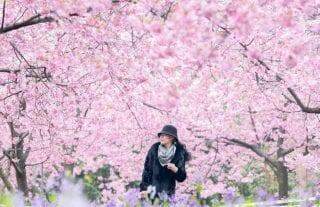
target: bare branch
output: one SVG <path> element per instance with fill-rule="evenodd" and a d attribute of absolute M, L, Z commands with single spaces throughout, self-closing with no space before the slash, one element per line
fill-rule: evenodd
<path fill-rule="evenodd" d="M 10 42 L 10 44 L 13 48 L 16 55 L 19 60 L 21 61 L 20 58 L 21 58 L 26 62 L 29 67 L 33 67 L 32 66 L 26 59 L 18 49 L 15 45 L 14 43 Z"/>
<path fill-rule="evenodd" d="M 294 151 L 294 148 L 289 148 L 291 149 L 284 150 L 281 155 L 283 156 L 281 157 L 283 157 L 289 154 Z"/>
<path fill-rule="evenodd" d="M 254 38 L 247 44 L 245 44 L 240 42 L 239 44 L 247 51 L 249 49 L 247 47 L 251 45 L 254 40 Z"/>
<path fill-rule="evenodd" d="M 256 59 L 260 65 L 264 67 L 267 71 L 270 71 L 271 70 L 269 66 L 262 60 L 259 58 Z M 249 44 L 245 44 L 240 42 L 239 44 L 243 47 L 246 52 L 248 50 L 247 46 L 249 46 L 252 42 L 252 40 Z M 245 54 L 242 55 L 247 58 L 249 57 Z"/>
<path fill-rule="evenodd" d="M 28 166 L 34 166 L 42 164 L 49 160 L 50 156 L 49 156 L 44 160 L 42 161 L 37 163 L 27 164 L 25 165 Z"/>
<path fill-rule="evenodd" d="M 237 146 L 243 147 L 249 149 L 255 153 L 260 157 L 264 158 L 267 163 L 271 166 L 275 168 L 277 168 L 277 161 L 269 157 L 258 148 L 257 146 L 250 144 L 247 143 L 238 139 L 232 139 L 224 137 L 220 137 L 225 140 L 230 144 L 239 145 Z"/>
<path fill-rule="evenodd" d="M 54 18 L 49 16 L 41 18 L 41 14 L 36 14 L 38 15 L 35 15 L 26 20 L 19 23 L 13 24 L 10 25 L 0 29 L 0 34 L 6 33 L 11 31 L 19 29 L 24 27 L 31 26 L 36 24 L 52 22 L 54 21 Z"/>
<path fill-rule="evenodd" d="M 9 153 L 5 150 L 3 152 L 5 156 L 9 159 L 10 162 L 13 166 L 17 172 L 22 173 L 22 171 L 15 161 L 13 160 Z"/>
<path fill-rule="evenodd" d="M 173 4 L 173 2 L 171 2 L 168 9 L 160 16 L 164 19 L 165 22 L 167 20 L 168 16 L 171 11 Z"/>
<path fill-rule="evenodd" d="M 254 113 L 249 105 L 249 111 L 251 122 L 251 124 L 253 128 L 253 130 L 255 133 L 256 140 L 259 140 L 259 138 L 255 123 L 253 116 L 253 112 Z"/>
<path fill-rule="evenodd" d="M 222 26 L 219 25 L 217 26 L 226 32 L 226 34 L 230 35 L 231 33 L 228 29 Z"/>
<path fill-rule="evenodd" d="M 303 112 L 307 113 L 320 114 L 320 109 L 319 107 L 313 108 L 305 106 L 292 88 L 287 88 L 287 89 L 294 99 L 297 104 L 301 109 Z"/>
<path fill-rule="evenodd" d="M 128 107 L 131 113 L 135 119 L 140 129 L 142 129 L 141 125 L 135 114 L 132 110 L 129 104 L 127 102 L 126 104 Z"/>
<path fill-rule="evenodd" d="M 6 0 L 4 0 L 3 3 L 3 7 L 2 18 L 1 29 L 0 30 L 3 30 L 4 27 L 5 13 Z"/>
<path fill-rule="evenodd" d="M 168 116 L 169 112 L 154 106 L 147 103 L 143 102 L 143 106 L 144 105 L 153 109 L 160 111 L 160 112 L 162 115 L 164 111 Z"/>
<path fill-rule="evenodd" d="M 29 8 L 25 8 L 21 15 L 16 17 L 14 21 L 13 19 L 14 24 L 16 24 L 24 15 L 28 9 Z M 20 14 L 21 9 L 20 7 L 18 14 L 19 12 Z"/>
<path fill-rule="evenodd" d="M 20 69 L 12 70 L 5 68 L 1 69 L 0 68 L 0 73 L 17 73 L 21 71 Z"/>
<path fill-rule="evenodd" d="M 7 96 L 0 100 L 3 101 L 15 95 L 17 95 L 21 93 L 23 91 L 20 91 L 13 93 Z"/>
<path fill-rule="evenodd" d="M 12 139 L 13 137 L 17 137 L 20 135 L 15 131 L 13 122 L 8 122 L 8 123 L 10 130 Z"/>
<path fill-rule="evenodd" d="M 29 146 L 24 153 L 23 153 L 20 161 L 22 162 L 20 163 L 25 163 L 29 155 L 31 149 Z"/>

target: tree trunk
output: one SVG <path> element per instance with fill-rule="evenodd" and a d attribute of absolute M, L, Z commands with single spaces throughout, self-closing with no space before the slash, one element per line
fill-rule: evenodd
<path fill-rule="evenodd" d="M 26 172 L 26 160 L 27 156 L 25 152 L 24 151 L 24 140 L 21 140 L 16 146 L 16 154 L 19 161 L 17 163 L 19 170 L 16 170 L 16 178 L 18 186 L 18 189 L 23 192 L 26 197 L 28 193 L 27 177 Z"/>
<path fill-rule="evenodd" d="M 16 177 L 18 188 L 19 190 L 23 192 L 26 197 L 28 193 L 28 191 L 27 178 L 25 169 L 20 169 L 23 171 L 21 172 L 16 171 Z"/>
<path fill-rule="evenodd" d="M 277 164 L 276 175 L 278 184 L 278 188 L 279 198 L 288 198 L 289 185 L 288 182 L 288 170 L 286 166 L 281 162 L 278 162 Z"/>

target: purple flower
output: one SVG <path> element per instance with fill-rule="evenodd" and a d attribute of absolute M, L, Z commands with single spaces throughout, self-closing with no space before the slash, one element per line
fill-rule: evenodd
<path fill-rule="evenodd" d="M 226 193 L 224 197 L 225 201 L 230 201 L 234 200 L 235 196 L 236 196 L 235 191 L 233 188 L 228 188 Z"/>
<path fill-rule="evenodd" d="M 22 192 L 18 191 L 20 192 L 16 193 L 13 197 L 13 203 L 15 207 L 25 207 L 24 197 Z"/>
<path fill-rule="evenodd" d="M 125 199 L 129 205 L 130 206 L 136 206 L 139 201 L 139 190 L 137 189 L 131 189 L 127 191 L 125 195 Z"/>
<path fill-rule="evenodd" d="M 34 198 L 31 203 L 32 205 L 32 207 L 49 207 L 54 205 L 55 204 L 51 204 L 46 201 L 46 200 L 41 197 L 38 196 Z"/>
<path fill-rule="evenodd" d="M 176 203 L 177 202 L 177 198 L 175 194 L 172 195 L 168 197 L 170 198 L 168 199 L 170 203 Z"/>
<path fill-rule="evenodd" d="M 257 195 L 257 200 L 266 200 L 268 195 L 267 191 L 263 190 L 265 189 L 260 188 L 259 190 L 258 188 Z"/>
<path fill-rule="evenodd" d="M 117 207 L 117 205 L 115 201 L 113 200 L 112 200 L 108 202 L 105 207 Z"/>

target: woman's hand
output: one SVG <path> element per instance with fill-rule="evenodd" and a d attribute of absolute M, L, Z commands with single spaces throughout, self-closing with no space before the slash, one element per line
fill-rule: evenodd
<path fill-rule="evenodd" d="M 140 193 L 140 197 L 143 198 L 147 198 L 148 196 L 148 192 L 146 191 L 141 191 Z"/>
<path fill-rule="evenodd" d="M 168 163 L 167 166 L 167 168 L 175 173 L 178 171 L 178 167 L 174 166 L 176 165 L 172 163 Z"/>

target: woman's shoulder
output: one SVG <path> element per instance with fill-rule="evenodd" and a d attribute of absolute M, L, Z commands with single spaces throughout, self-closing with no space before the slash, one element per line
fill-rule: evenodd
<path fill-rule="evenodd" d="M 160 142 L 157 142 L 153 144 L 150 149 L 156 150 L 156 148 L 157 150 L 160 144 Z"/>
<path fill-rule="evenodd" d="M 160 145 L 160 142 L 158 142 L 154 143 L 149 149 L 149 152 L 153 152 L 157 150 L 159 145 Z"/>

